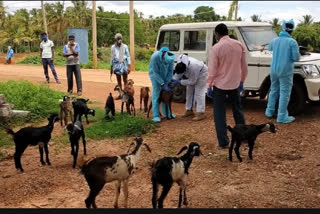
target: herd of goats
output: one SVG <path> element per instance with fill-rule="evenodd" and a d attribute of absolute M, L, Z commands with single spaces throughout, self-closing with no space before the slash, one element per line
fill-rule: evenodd
<path fill-rule="evenodd" d="M 16 169 L 23 171 L 21 160 L 22 155 L 28 146 L 39 146 L 40 158 L 41 165 L 51 165 L 49 158 L 48 146 L 55 123 L 60 120 L 61 126 L 65 125 L 65 130 L 67 130 L 71 147 L 71 154 L 73 157 L 73 168 L 76 168 L 80 137 L 82 138 L 83 144 L 84 155 L 86 155 L 86 144 L 84 128 L 80 117 L 85 116 L 87 124 L 89 124 L 88 115 L 95 116 L 95 110 L 87 107 L 88 99 L 78 98 L 72 98 L 64 95 L 60 105 L 60 116 L 57 114 L 51 114 L 48 119 L 48 125 L 41 127 L 25 127 L 16 132 L 11 129 L 6 128 L 7 133 L 12 135 L 14 140 L 15 146 L 14 160 Z M 144 142 L 140 136 L 134 138 L 134 140 L 130 145 L 127 153 L 117 156 L 101 156 L 92 158 L 86 161 L 81 167 L 81 172 L 84 176 L 90 189 L 89 195 L 85 200 L 85 204 L 87 208 L 97 208 L 95 201 L 96 197 L 103 188 L 106 183 L 116 181 L 116 195 L 114 203 L 114 208 L 118 208 L 118 200 L 122 183 L 125 198 L 124 207 L 127 208 L 128 202 L 128 180 L 135 172 L 143 145 L 151 153 L 150 147 Z M 184 205 L 188 204 L 186 192 L 186 179 L 189 173 L 189 168 L 194 157 L 202 155 L 199 143 L 195 142 L 191 142 L 190 144 L 181 148 L 177 155 L 186 151 L 182 156 L 176 157 L 164 157 L 156 161 L 151 164 L 151 177 L 153 194 L 152 197 L 152 204 L 153 208 L 163 208 L 163 202 L 174 183 L 179 184 L 179 195 L 178 206 L 180 209 L 182 201 Z M 232 161 L 232 151 L 235 143 L 234 150 L 239 161 L 243 161 L 239 153 L 240 144 L 244 141 L 249 143 L 249 151 L 248 156 L 252 160 L 252 152 L 255 141 L 258 135 L 263 132 L 269 131 L 275 134 L 276 130 L 272 122 L 259 125 L 249 125 L 239 124 L 232 128 L 228 125 L 228 129 L 231 133 L 232 138 L 229 150 L 229 160 Z M 126 104 L 128 114 L 135 114 L 133 81 L 129 80 L 127 85 L 123 90 L 117 85 L 113 91 L 119 91 L 122 103 L 121 108 L 121 113 L 123 113 L 123 105 Z M 105 120 L 115 119 L 115 107 L 113 98 L 111 92 L 106 101 L 105 108 L 106 112 Z M 147 108 L 150 88 L 146 87 L 142 87 L 140 93 L 140 111 L 142 100 L 144 100 L 144 111 L 150 113 L 151 105 Z M 172 99 L 170 93 L 160 92 L 159 103 L 164 102 L 170 109 Z M 158 190 L 160 184 L 163 188 L 160 197 L 158 198 Z M 43 158 L 43 148 L 46 155 L 46 163 Z M 72 123 L 67 124 L 69 115 Z M 112 118 L 108 117 L 111 111 Z M 132 145 L 135 148 L 130 152 Z"/>

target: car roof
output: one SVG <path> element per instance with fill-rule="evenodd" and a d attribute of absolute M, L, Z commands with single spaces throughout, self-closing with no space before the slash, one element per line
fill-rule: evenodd
<path fill-rule="evenodd" d="M 216 22 L 209 22 L 191 23 L 187 23 L 171 24 L 167 24 L 160 27 L 160 30 L 168 30 L 187 29 L 193 29 L 204 28 L 202 29 L 209 28 L 213 28 L 218 25 L 218 24 L 223 23 L 227 25 L 227 27 L 259 27 L 272 26 L 271 24 L 264 22 L 253 22 L 235 21 L 220 21 Z"/>

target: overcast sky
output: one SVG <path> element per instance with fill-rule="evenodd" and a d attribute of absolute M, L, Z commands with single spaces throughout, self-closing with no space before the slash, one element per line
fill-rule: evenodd
<path fill-rule="evenodd" d="M 250 16 L 254 14 L 261 15 L 262 20 L 270 21 L 273 18 L 280 18 L 280 20 L 286 19 L 287 20 L 293 18 L 297 22 L 302 21 L 302 16 L 308 14 L 313 16 L 315 21 L 320 21 L 320 1 L 239 1 L 239 16 L 246 21 L 251 21 Z M 143 13 L 145 18 L 149 17 L 151 15 L 155 16 L 168 15 L 172 15 L 177 13 L 181 13 L 187 15 L 193 15 L 193 11 L 199 6 L 212 6 L 217 14 L 227 16 L 231 1 L 134 1 L 134 8 Z M 6 6 L 8 12 L 12 13 L 18 9 L 25 8 L 29 10 L 33 8 L 40 8 L 41 4 L 40 1 L 4 1 L 4 6 Z M 129 1 L 97 1 L 97 6 L 103 6 L 105 11 L 128 12 L 129 10 Z M 65 1 L 65 7 L 72 6 L 71 1 Z M 91 1 L 89 1 L 89 6 L 92 7 Z M 53 1 L 44 1 L 52 3 Z"/>

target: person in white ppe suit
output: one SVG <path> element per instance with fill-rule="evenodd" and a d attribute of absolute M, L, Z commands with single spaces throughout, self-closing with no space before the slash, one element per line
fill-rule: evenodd
<path fill-rule="evenodd" d="M 186 111 L 182 117 L 194 116 L 193 108 L 196 104 L 196 113 L 195 117 L 193 117 L 192 121 L 197 121 L 201 120 L 205 118 L 205 102 L 206 96 L 205 98 L 206 88 L 206 81 L 208 72 L 208 68 L 203 62 L 196 59 L 183 54 L 178 57 L 177 62 L 175 69 L 175 73 L 172 79 L 174 80 L 170 83 L 174 85 L 180 84 L 186 86 Z"/>

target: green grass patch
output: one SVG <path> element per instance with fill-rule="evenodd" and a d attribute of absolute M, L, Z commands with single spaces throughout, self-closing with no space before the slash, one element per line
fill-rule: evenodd
<path fill-rule="evenodd" d="M 150 132 L 155 129 L 155 124 L 151 120 L 143 118 L 140 115 L 134 116 L 127 115 L 126 113 L 122 114 L 117 112 L 114 120 L 110 121 L 104 121 L 104 111 L 102 115 L 98 116 L 98 112 L 95 118 L 99 121 L 91 126 L 90 126 L 85 129 L 87 139 L 101 140 L 108 137 L 115 138 L 142 135 L 146 134 Z"/>
<path fill-rule="evenodd" d="M 11 136 L 5 133 L 5 131 L 1 130 L 0 131 L 0 147 L 6 146 L 10 146 L 14 145 L 13 140 Z"/>
<path fill-rule="evenodd" d="M 51 89 L 46 85 L 35 85 L 27 81 L 13 81 L 11 80 L 7 82 L 0 82 L 0 94 L 5 94 L 7 103 L 13 104 L 15 109 L 20 110 L 31 111 L 31 122 L 37 121 L 46 117 L 51 113 L 59 113 L 59 98 L 60 100 L 65 93 L 61 92 L 55 91 Z"/>

